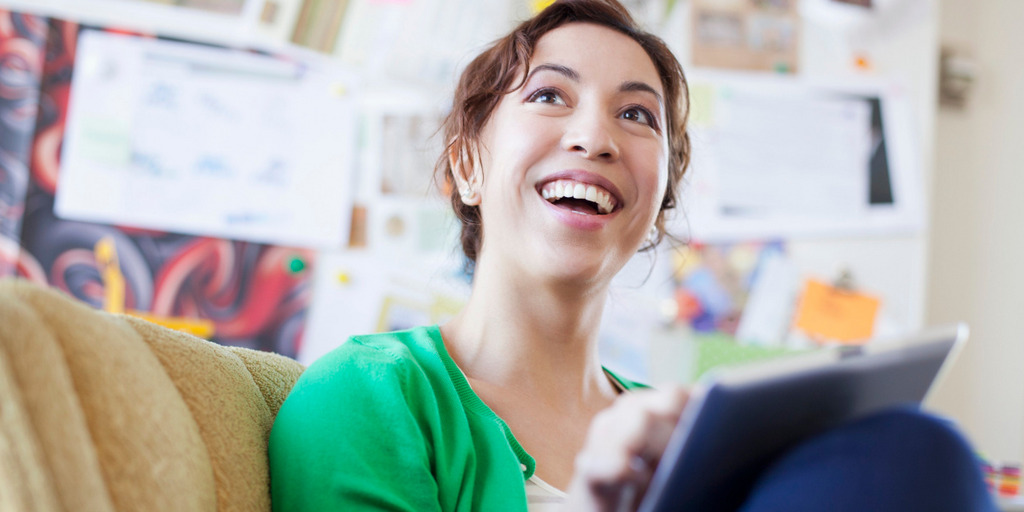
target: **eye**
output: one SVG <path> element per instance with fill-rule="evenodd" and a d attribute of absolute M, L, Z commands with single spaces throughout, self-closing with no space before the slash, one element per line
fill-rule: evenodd
<path fill-rule="evenodd" d="M 654 116 L 645 108 L 637 106 L 630 106 L 619 115 L 624 119 L 644 124 L 656 130 L 658 129 L 657 123 Z"/>
<path fill-rule="evenodd" d="M 528 99 L 529 102 L 550 104 L 555 105 L 566 105 L 566 103 L 558 91 L 548 88 L 544 88 L 533 93 Z"/>

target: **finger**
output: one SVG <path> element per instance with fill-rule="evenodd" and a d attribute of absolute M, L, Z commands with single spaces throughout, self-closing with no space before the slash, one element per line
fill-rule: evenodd
<path fill-rule="evenodd" d="M 643 497 L 654 470 L 669 439 L 688 396 L 683 389 L 672 386 L 662 390 L 638 392 L 621 397 L 614 405 L 597 415 L 591 424 L 583 450 L 577 456 L 571 495 L 576 500 L 582 500 L 596 506 L 587 509 L 614 511 L 622 507 L 633 509 Z"/>
<path fill-rule="evenodd" d="M 639 455 L 652 465 L 657 462 L 669 440 L 688 398 L 688 394 L 683 388 L 671 387 L 663 390 L 639 392 L 621 398 L 610 408 L 595 418 L 589 440 L 597 442 L 611 438 L 621 440 L 614 446 L 625 450 L 629 456 Z M 588 446 L 600 450 L 600 446 Z"/>
<path fill-rule="evenodd" d="M 646 402 L 650 410 L 660 416 L 676 418 L 680 415 L 689 397 L 688 391 L 684 388 L 677 385 L 668 385 L 668 386 L 647 392 L 640 393 L 636 393 L 637 397 Z"/>
<path fill-rule="evenodd" d="M 615 507 L 616 512 L 628 512 L 634 510 L 634 501 L 636 501 L 637 490 L 635 484 L 627 484 L 623 486 L 620 494 L 616 508 Z"/>
<path fill-rule="evenodd" d="M 581 453 L 584 457 L 577 461 L 577 469 L 585 472 L 590 480 L 605 483 L 613 483 L 625 481 L 636 474 L 630 466 L 639 457 L 646 466 L 653 468 L 657 463 L 674 429 L 681 407 L 685 403 L 686 393 L 678 390 L 638 393 L 620 400 L 612 407 L 601 412 L 592 423 L 584 448 Z"/>
<path fill-rule="evenodd" d="M 585 474 L 581 471 L 577 472 L 570 490 L 570 495 L 582 485 L 593 500 L 601 504 L 600 510 L 616 511 L 621 509 L 632 510 L 638 503 L 638 498 L 642 497 L 647 487 L 652 473 L 650 468 L 641 458 L 636 457 L 627 465 L 628 471 L 613 478 L 601 478 L 593 473 Z M 595 466 L 582 463 L 581 467 L 593 470 Z"/>

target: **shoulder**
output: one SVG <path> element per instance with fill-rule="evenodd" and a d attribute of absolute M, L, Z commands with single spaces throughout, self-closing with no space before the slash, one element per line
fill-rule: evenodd
<path fill-rule="evenodd" d="M 272 436 L 294 431 L 306 436 L 313 430 L 336 431 L 339 424 L 346 424 L 350 430 L 366 423 L 378 428 L 381 421 L 392 421 L 397 416 L 410 415 L 421 420 L 430 415 L 431 406 L 454 394 L 434 344 L 437 328 L 423 327 L 405 331 L 352 337 L 336 349 L 317 360 L 303 373 L 285 401 L 275 420 Z"/>
<path fill-rule="evenodd" d="M 352 337 L 333 351 L 314 362 L 302 375 L 280 409 L 271 430 L 268 449 L 273 502 L 280 510 L 364 510 L 372 507 L 393 510 L 436 510 L 437 485 L 431 472 L 433 452 L 437 449 L 430 435 L 440 430 L 443 422 L 438 411 L 451 393 L 437 368 L 442 367 L 431 328 L 419 328 L 407 331 Z"/>
<path fill-rule="evenodd" d="M 321 386 L 339 381 L 350 382 L 354 379 L 360 382 L 399 380 L 404 381 L 414 374 L 430 370 L 442 366 L 436 345 L 439 336 L 436 327 L 419 327 L 403 331 L 355 336 L 313 363 L 301 377 L 296 387 Z"/>

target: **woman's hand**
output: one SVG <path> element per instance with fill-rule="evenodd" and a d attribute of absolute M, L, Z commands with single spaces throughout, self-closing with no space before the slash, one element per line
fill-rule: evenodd
<path fill-rule="evenodd" d="M 680 387 L 670 386 L 662 389 L 638 391 L 622 395 L 612 406 L 598 414 L 591 423 L 584 447 L 576 458 L 574 478 L 570 486 L 566 509 L 574 511 L 617 512 L 621 510 L 635 510 L 641 500 L 687 400 L 689 394 Z"/>

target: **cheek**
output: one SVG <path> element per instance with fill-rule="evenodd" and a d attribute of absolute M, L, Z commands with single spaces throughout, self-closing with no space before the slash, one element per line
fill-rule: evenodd
<path fill-rule="evenodd" d="M 667 158 L 658 151 L 659 147 L 640 152 L 636 162 L 636 168 L 641 170 L 638 173 L 638 184 L 644 196 L 650 198 L 652 210 L 656 213 L 660 208 L 668 183 L 668 165 Z"/>
<path fill-rule="evenodd" d="M 533 154 L 543 152 L 553 144 L 557 145 L 560 139 L 561 133 L 557 122 L 549 119 L 539 119 L 535 116 L 509 114 L 500 119 L 500 124 L 495 122 L 493 139 L 506 158 L 520 160 Z"/>
<path fill-rule="evenodd" d="M 503 183 L 503 187 L 520 185 L 523 180 L 528 178 L 527 174 L 560 143 L 560 131 L 554 122 L 543 122 L 544 120 L 531 119 L 513 115 L 503 115 L 494 119 L 487 133 L 488 160 L 483 167 L 487 179 Z"/>

